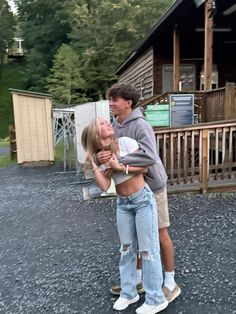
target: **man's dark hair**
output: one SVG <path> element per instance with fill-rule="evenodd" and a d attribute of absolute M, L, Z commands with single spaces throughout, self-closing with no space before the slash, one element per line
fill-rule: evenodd
<path fill-rule="evenodd" d="M 118 83 L 114 85 L 107 91 L 107 98 L 110 99 L 115 99 L 119 97 L 120 97 L 126 100 L 132 100 L 132 109 L 134 109 L 136 107 L 139 100 L 140 96 L 136 88 L 129 84 L 120 84 Z"/>

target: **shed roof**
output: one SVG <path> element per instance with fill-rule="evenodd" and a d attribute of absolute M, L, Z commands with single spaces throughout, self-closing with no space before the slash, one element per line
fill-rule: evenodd
<path fill-rule="evenodd" d="M 24 95 L 33 97 L 44 98 L 52 98 L 52 95 L 50 94 L 36 92 L 23 90 L 9 88 L 9 91 L 12 93 Z"/>

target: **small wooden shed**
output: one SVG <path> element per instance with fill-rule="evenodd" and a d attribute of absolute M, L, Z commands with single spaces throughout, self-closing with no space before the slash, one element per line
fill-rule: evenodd
<path fill-rule="evenodd" d="M 52 100 L 51 95 L 20 90 L 10 89 L 13 100 L 14 118 L 16 134 L 17 152 L 17 162 L 20 164 L 45 165 L 51 164 L 54 160 L 53 128 L 52 125 Z"/>

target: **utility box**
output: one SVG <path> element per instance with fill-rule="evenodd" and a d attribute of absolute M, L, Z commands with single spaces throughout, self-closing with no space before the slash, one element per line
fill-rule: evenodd
<path fill-rule="evenodd" d="M 45 94 L 12 89 L 9 89 L 12 95 L 13 101 L 14 117 L 16 137 L 17 153 L 17 161 L 19 164 L 40 166 L 49 165 L 54 161 L 54 147 L 53 138 L 52 115 L 52 100 L 51 95 Z"/>
<path fill-rule="evenodd" d="M 170 113 L 169 104 L 156 104 L 152 105 L 148 105 L 146 110 L 145 111 L 146 121 L 152 126 L 169 126 L 170 124 Z"/>

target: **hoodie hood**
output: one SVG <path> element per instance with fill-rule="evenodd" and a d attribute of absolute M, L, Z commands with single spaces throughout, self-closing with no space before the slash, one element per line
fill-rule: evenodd
<path fill-rule="evenodd" d="M 141 119 L 145 120 L 145 119 L 142 112 L 140 108 L 137 108 L 133 110 L 126 118 L 121 125 L 118 120 L 118 117 L 114 119 L 114 124 L 118 125 L 120 127 L 126 127 L 126 124 L 130 123 L 130 122 L 141 118 Z"/>

